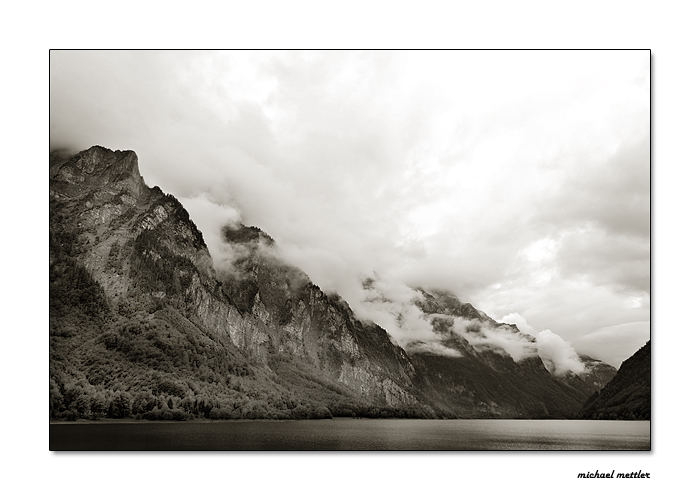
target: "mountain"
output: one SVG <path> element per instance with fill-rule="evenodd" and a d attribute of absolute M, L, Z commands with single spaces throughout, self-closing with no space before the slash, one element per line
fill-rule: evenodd
<path fill-rule="evenodd" d="M 651 344 L 649 340 L 645 345 L 629 358 L 623 362 L 614 378 L 603 388 L 595 393 L 588 399 L 579 413 L 579 417 L 585 419 L 640 420 L 649 420 L 651 416 Z"/>
<path fill-rule="evenodd" d="M 571 373 L 559 377 L 549 372 L 542 359 L 538 356 L 534 338 L 519 331 L 515 325 L 499 323 L 467 303 L 462 303 L 448 292 L 419 290 L 423 297 L 416 303 L 432 321 L 433 329 L 439 336 L 441 349 L 418 344 L 408 345 L 411 359 L 418 370 L 425 375 L 421 388 L 440 409 L 464 418 L 489 417 L 520 418 L 564 418 L 572 415 L 592 391 L 603 386 L 615 373 L 614 367 L 590 358 L 585 359 L 586 371 L 578 375 Z M 450 349 L 454 354 L 445 357 L 443 349 Z"/>
<path fill-rule="evenodd" d="M 136 153 L 95 146 L 76 155 L 50 154 L 50 413 L 52 418 L 132 417 L 157 419 L 214 418 L 320 418 L 334 416 L 404 417 L 499 416 L 564 416 L 573 413 L 597 387 L 594 378 L 569 380 L 550 374 L 536 355 L 515 363 L 507 353 L 479 349 L 458 335 L 444 333 L 442 342 L 451 356 L 438 356 L 418 344 L 401 349 L 379 325 L 358 319 L 343 298 L 323 291 L 302 271 L 280 260 L 273 239 L 259 228 L 242 225 L 226 227 L 221 231 L 232 252 L 229 267 L 216 270 L 203 237 L 179 201 L 156 187 L 148 188 L 140 175 Z M 478 317 L 483 324 L 519 333 L 513 325 L 501 325 L 453 297 L 424 294 L 425 314 L 451 314 L 462 319 Z"/>
<path fill-rule="evenodd" d="M 148 188 L 139 174 L 136 154 L 93 147 L 70 158 L 57 157 L 50 167 L 50 243 L 51 413 L 53 417 L 139 415 L 154 418 L 183 418 L 190 415 L 209 417 L 298 417 L 339 415 L 434 416 L 430 407 L 419 401 L 412 388 L 414 369 L 405 352 L 392 343 L 387 333 L 376 325 L 359 322 L 339 297 L 326 295 L 301 272 L 276 259 L 271 238 L 255 227 L 226 228 L 226 238 L 241 256 L 219 281 L 204 239 L 182 205 L 157 187 Z"/>

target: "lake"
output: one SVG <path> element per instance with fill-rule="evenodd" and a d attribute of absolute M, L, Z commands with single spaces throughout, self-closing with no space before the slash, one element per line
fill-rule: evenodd
<path fill-rule="evenodd" d="M 271 421 L 103 422 L 50 423 L 50 450 L 66 450 L 424 450 L 428 451 L 449 450 L 650 450 L 650 421 L 518 420 L 436 420 L 339 418 L 331 420 Z"/>

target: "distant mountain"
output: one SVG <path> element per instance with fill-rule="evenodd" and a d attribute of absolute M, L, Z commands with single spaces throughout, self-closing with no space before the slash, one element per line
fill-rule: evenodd
<path fill-rule="evenodd" d="M 651 416 L 651 344 L 649 340 L 645 345 L 629 358 L 623 362 L 618 372 L 606 386 L 592 395 L 583 406 L 578 416 L 585 419 L 636 420 L 648 420 Z"/>
<path fill-rule="evenodd" d="M 216 271 L 204 239 L 180 202 L 157 187 L 148 188 L 139 173 L 136 154 L 96 146 L 72 156 L 64 153 L 50 154 L 50 413 L 52 418 L 134 417 L 156 419 L 217 418 L 320 418 L 333 416 L 410 417 L 494 416 L 545 417 L 572 415 L 609 374 L 601 362 L 591 362 L 590 376 L 552 376 L 536 355 L 515 363 L 507 353 L 482 349 L 450 331 L 447 317 L 472 319 L 522 336 L 514 325 L 502 325 L 448 294 L 424 293 L 421 308 L 433 318 L 434 329 L 441 331 L 441 345 L 398 347 L 380 326 L 359 320 L 341 297 L 323 292 L 305 273 L 279 259 L 273 238 L 257 228 L 243 225 L 224 228 L 222 233 L 231 248 L 231 266 Z"/>
<path fill-rule="evenodd" d="M 441 346 L 454 352 L 453 356 L 445 356 L 441 350 L 418 344 L 408 345 L 409 354 L 419 372 L 423 375 L 421 388 L 440 409 L 459 417 L 564 418 L 573 414 L 591 392 L 602 387 L 615 373 L 615 368 L 587 357 L 583 360 L 587 370 L 578 375 L 572 373 L 559 377 L 549 372 L 537 353 L 534 337 L 521 333 L 515 325 L 499 323 L 467 303 L 462 303 L 454 296 L 446 292 L 420 290 L 423 298 L 416 303 L 431 319 L 434 331 L 439 335 Z M 525 346 L 522 358 L 517 361 L 505 351 L 493 347 L 481 348 L 479 340 L 485 337 L 485 330 Z M 456 325 L 461 320 L 462 327 L 467 329 L 469 336 L 461 335 Z"/>

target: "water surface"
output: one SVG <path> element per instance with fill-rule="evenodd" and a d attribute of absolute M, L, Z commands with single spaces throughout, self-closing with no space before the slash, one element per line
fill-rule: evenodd
<path fill-rule="evenodd" d="M 401 419 L 357 419 L 341 418 L 330 420 L 263 421 L 116 422 L 50 423 L 50 450 L 57 450 L 650 450 L 650 421 L 520 420 L 423 420 Z"/>

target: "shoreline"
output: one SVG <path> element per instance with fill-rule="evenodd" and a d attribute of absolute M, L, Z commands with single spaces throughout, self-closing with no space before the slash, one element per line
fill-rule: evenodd
<path fill-rule="evenodd" d="M 460 418 L 438 419 L 403 418 L 378 418 L 356 417 L 335 417 L 324 419 L 204 419 L 170 420 L 124 419 L 102 419 L 52 420 L 48 421 L 50 425 L 104 424 L 174 424 L 197 423 L 268 423 L 287 422 L 352 421 L 360 420 L 371 421 L 428 421 L 432 422 L 445 421 L 531 421 L 535 422 L 548 421 L 591 422 L 647 422 L 651 424 L 651 420 L 629 420 L 617 419 L 613 420 L 597 419 L 544 419 L 522 418 Z"/>

